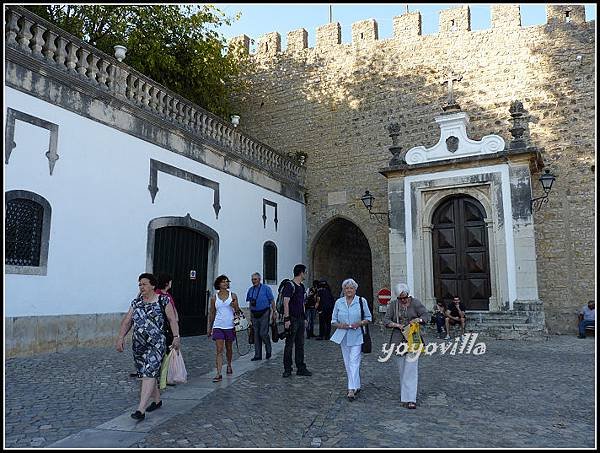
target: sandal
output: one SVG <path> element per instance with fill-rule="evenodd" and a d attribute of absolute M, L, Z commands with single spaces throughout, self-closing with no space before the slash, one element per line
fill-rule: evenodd
<path fill-rule="evenodd" d="M 354 390 L 353 392 L 352 390 L 348 392 L 347 397 L 350 401 L 353 401 L 355 398 Z"/>
<path fill-rule="evenodd" d="M 212 381 L 213 382 L 219 382 L 223 380 L 222 375 L 217 375 L 219 376 L 214 377 Z"/>
<path fill-rule="evenodd" d="M 227 369 L 226 374 L 230 375 L 234 373 L 233 372 L 232 367 L 228 366 Z"/>
<path fill-rule="evenodd" d="M 408 402 L 406 407 L 409 409 L 415 409 L 417 408 L 416 403 L 412 402 Z"/>

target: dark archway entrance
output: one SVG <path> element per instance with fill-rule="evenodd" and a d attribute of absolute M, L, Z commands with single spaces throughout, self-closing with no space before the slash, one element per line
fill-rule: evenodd
<path fill-rule="evenodd" d="M 466 308 L 470 310 L 489 310 L 489 298 L 491 294 L 488 240 L 485 218 L 485 209 L 476 199 L 469 196 L 453 196 L 443 201 L 435 211 L 432 218 L 433 227 L 432 234 L 434 273 L 434 293 L 437 300 L 442 299 L 448 304 L 455 295 L 460 297 Z"/>
<path fill-rule="evenodd" d="M 172 276 L 173 280 L 171 292 L 178 310 L 180 332 L 182 336 L 189 336 L 206 334 L 207 316 L 207 271 L 209 251 L 209 238 L 198 232 L 182 226 L 168 226 L 155 229 L 153 257 L 153 270 L 155 274 L 166 273 Z"/>
<path fill-rule="evenodd" d="M 313 249 L 313 259 L 312 272 L 313 278 L 327 280 L 336 299 L 340 296 L 342 281 L 347 278 L 352 278 L 359 284 L 358 294 L 367 299 L 372 313 L 373 294 L 371 250 L 366 237 L 358 227 L 350 221 L 342 218 L 336 218 L 323 228 L 321 232 L 316 238 Z"/>

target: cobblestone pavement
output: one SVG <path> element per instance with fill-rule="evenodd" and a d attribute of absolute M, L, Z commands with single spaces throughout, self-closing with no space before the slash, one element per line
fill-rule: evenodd
<path fill-rule="evenodd" d="M 121 414 L 126 408 L 139 402 L 139 384 L 137 379 L 128 376 L 135 371 L 130 341 L 122 354 L 111 348 L 80 348 L 67 352 L 40 354 L 32 357 L 6 359 L 5 364 L 5 439 L 6 447 L 42 447 L 84 429 L 96 426 Z M 186 337 L 182 339 L 182 351 L 188 373 L 192 375 L 206 374 L 215 367 L 215 343 L 203 335 L 202 337 Z M 245 354 L 248 346 L 240 345 L 240 351 Z M 234 344 L 234 360 L 240 356 Z"/>
<path fill-rule="evenodd" d="M 415 447 L 594 447 L 595 338 L 580 340 L 572 336 L 550 336 L 548 340 L 528 341 L 495 340 L 478 337 L 487 344 L 486 353 L 480 356 L 437 354 L 419 359 L 418 410 L 409 410 L 400 406 L 398 373 L 394 358 L 384 363 L 377 362 L 379 346 L 388 339 L 376 328 L 372 330 L 374 352 L 363 356 L 361 370 L 362 392 L 354 403 L 346 399 L 346 378 L 339 346 L 327 341 L 306 340 L 305 360 L 314 376 L 282 378 L 282 354 L 276 355 L 256 369 L 243 374 L 230 386 L 212 391 L 190 410 L 174 416 L 153 430 L 134 447 Z M 5 434 L 7 447 L 44 446 L 75 432 L 94 427 L 121 414 L 138 400 L 137 380 L 127 377 L 132 367 L 131 352 L 119 354 L 108 348 L 80 350 L 6 361 L 6 413 Z M 184 354 L 189 374 L 208 374 L 214 366 L 214 345 L 205 338 L 184 338 Z"/>

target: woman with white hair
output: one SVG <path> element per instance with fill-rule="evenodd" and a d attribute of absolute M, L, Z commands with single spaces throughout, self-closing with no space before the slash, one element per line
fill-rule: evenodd
<path fill-rule="evenodd" d="M 418 323 L 422 325 L 428 322 L 430 316 L 423 304 L 417 299 L 409 295 L 410 291 L 408 285 L 401 283 L 395 286 L 396 300 L 388 305 L 384 320 L 384 324 L 387 328 L 402 329 L 412 323 Z M 405 404 L 408 409 L 416 409 L 416 401 L 418 378 L 418 353 L 409 353 L 397 356 L 400 376 L 401 396 L 401 402 Z M 402 335 L 399 335 L 403 343 L 407 340 Z"/>
<path fill-rule="evenodd" d="M 342 289 L 344 296 L 339 298 L 334 305 L 331 324 L 337 328 L 330 340 L 340 345 L 348 378 L 348 392 L 347 396 L 350 401 L 354 400 L 357 394 L 360 390 L 360 378 L 361 346 L 363 342 L 363 338 L 362 327 L 366 325 L 372 320 L 366 299 L 356 295 L 358 284 L 352 279 L 346 279 L 342 284 Z M 361 316 L 361 307 L 364 314 L 364 316 Z"/>

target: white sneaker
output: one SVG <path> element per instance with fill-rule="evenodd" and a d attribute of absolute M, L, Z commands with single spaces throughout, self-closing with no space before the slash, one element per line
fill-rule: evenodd
<path fill-rule="evenodd" d="M 451 337 L 448 335 L 443 339 L 447 340 L 451 340 Z"/>

